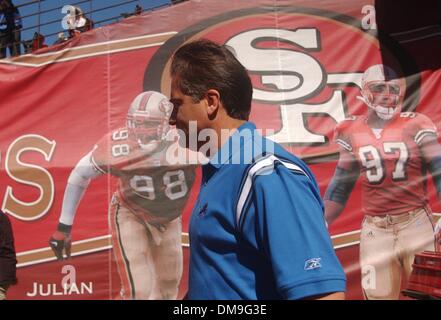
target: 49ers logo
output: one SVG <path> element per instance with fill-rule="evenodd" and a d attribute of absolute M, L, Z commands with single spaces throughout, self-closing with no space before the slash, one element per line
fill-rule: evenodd
<path fill-rule="evenodd" d="M 257 124 L 258 128 L 275 130 L 275 134 L 270 137 L 275 141 L 283 144 L 292 151 L 305 157 L 319 157 L 332 154 L 337 150 L 331 141 L 334 125 L 350 115 L 365 113 L 365 105 L 357 100 L 362 74 L 369 66 L 384 62 L 402 74 L 415 74 L 413 64 L 392 40 L 380 44 L 374 32 L 363 29 L 361 19 L 341 15 L 335 12 L 301 7 L 278 7 L 276 15 L 273 8 L 254 8 L 230 12 L 208 19 L 181 32 L 169 40 L 159 49 L 151 60 L 145 75 L 144 88 L 169 92 L 169 64 L 172 53 L 185 42 L 201 38 L 207 38 L 231 46 L 237 57 L 247 69 L 252 79 L 254 88 L 251 120 Z M 408 99 L 404 108 L 413 111 L 418 101 L 419 77 L 413 77 L 411 85 L 407 80 L 407 87 L 412 89 L 412 94 L 407 90 Z"/>

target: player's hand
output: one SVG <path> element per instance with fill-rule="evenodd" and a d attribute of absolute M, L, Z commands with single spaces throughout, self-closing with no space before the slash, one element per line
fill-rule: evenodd
<path fill-rule="evenodd" d="M 63 252 L 63 250 L 66 256 L 66 259 L 69 259 L 71 255 L 71 237 L 70 233 L 68 233 L 62 232 L 57 230 L 51 237 L 49 240 L 49 244 L 52 250 L 59 261 L 63 260 L 64 259 Z"/>

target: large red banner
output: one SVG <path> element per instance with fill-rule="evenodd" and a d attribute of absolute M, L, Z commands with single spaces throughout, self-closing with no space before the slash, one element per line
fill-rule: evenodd
<path fill-rule="evenodd" d="M 169 94 L 170 87 L 168 72 L 170 57 L 181 44 L 199 38 L 207 38 L 230 46 L 250 73 L 254 86 L 253 105 L 251 119 L 260 129 L 274 129 L 270 137 L 307 161 L 317 178 L 323 195 L 333 174 L 338 156 L 338 149 L 332 138 L 335 125 L 351 115 L 366 114 L 366 107 L 358 98 L 362 74 L 368 67 L 385 61 L 406 76 L 407 95 L 404 109 L 425 114 L 439 127 L 441 120 L 437 107 L 441 98 L 439 69 L 428 62 L 440 56 L 439 37 L 420 37 L 416 41 L 379 33 L 375 20 L 374 1 L 225 1 L 205 0 L 186 2 L 91 31 L 60 45 L 39 52 L 0 62 L 1 157 L 0 190 L 2 209 L 12 221 L 18 258 L 18 284 L 9 290 L 9 299 L 113 299 L 119 296 L 120 283 L 113 257 L 107 211 L 115 186 L 115 178 L 105 175 L 92 181 L 79 207 L 72 232 L 73 244 L 71 260 L 57 262 L 48 245 L 48 239 L 57 227 L 68 176 L 75 165 L 107 133 L 124 126 L 128 107 L 135 96 L 144 91 L 155 90 Z M 362 220 L 360 188 L 357 184 L 343 213 L 330 229 L 336 250 L 348 276 L 348 298 L 362 299 L 358 250 L 360 225 Z M 188 258 L 187 223 L 198 189 L 196 182 L 183 214 L 184 260 Z M 434 212 L 441 212 L 431 181 L 428 188 L 429 202 Z M 67 277 L 75 277 L 78 289 L 69 291 L 63 290 L 62 283 Z M 184 270 L 180 296 L 185 291 L 187 270 Z M 422 55 L 421 47 L 431 54 Z"/>

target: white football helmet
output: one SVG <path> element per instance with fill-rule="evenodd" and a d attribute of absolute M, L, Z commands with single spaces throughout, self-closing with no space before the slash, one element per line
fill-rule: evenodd
<path fill-rule="evenodd" d="M 129 132 L 129 136 L 137 141 L 141 148 L 151 150 L 156 148 L 165 138 L 169 130 L 169 118 L 173 109 L 172 103 L 161 93 L 153 91 L 148 91 L 140 94 L 134 99 L 128 111 L 127 118 L 127 127 Z"/>
<path fill-rule="evenodd" d="M 362 77 L 361 88 L 361 96 L 356 97 L 365 103 L 369 107 L 375 111 L 379 118 L 386 120 L 390 119 L 399 112 L 404 92 L 402 82 L 391 68 L 382 64 L 378 64 L 368 68 L 364 73 Z"/>

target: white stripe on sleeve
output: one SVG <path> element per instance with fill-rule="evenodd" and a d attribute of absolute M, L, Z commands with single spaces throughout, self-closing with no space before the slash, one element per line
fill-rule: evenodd
<path fill-rule="evenodd" d="M 249 170 L 239 194 L 239 198 L 236 209 L 236 221 L 238 226 L 241 217 L 244 206 L 249 196 L 252 186 L 254 176 L 260 171 L 265 168 L 274 168 L 275 162 L 279 162 L 287 168 L 291 170 L 302 174 L 309 177 L 300 167 L 292 163 L 280 160 L 280 159 L 273 155 L 269 155 L 262 158 L 255 162 Z"/>

